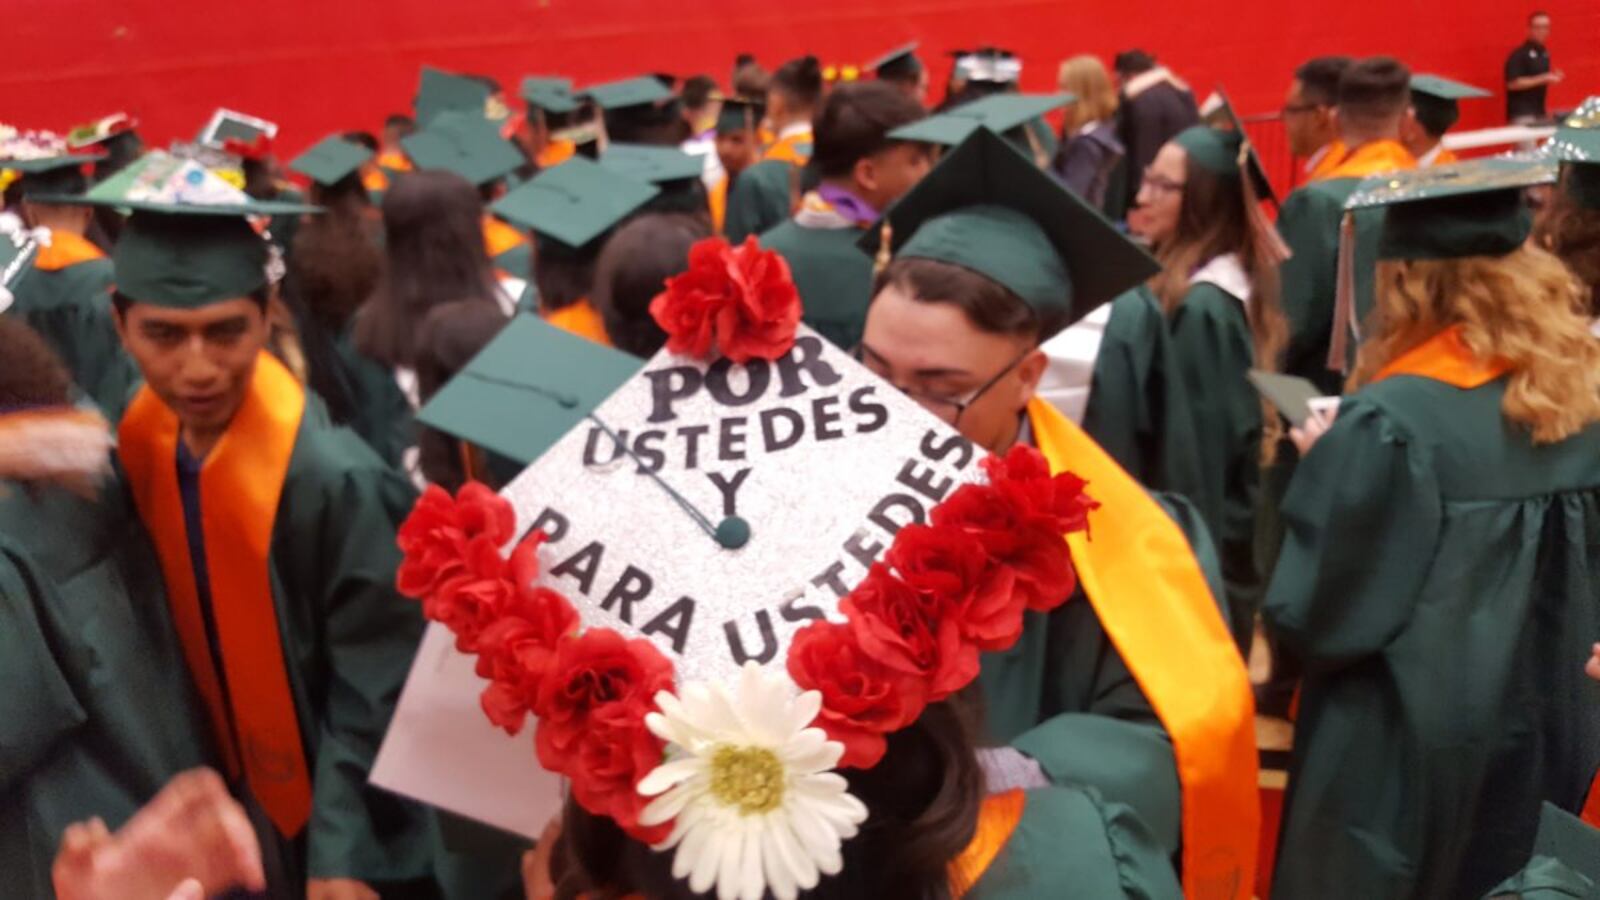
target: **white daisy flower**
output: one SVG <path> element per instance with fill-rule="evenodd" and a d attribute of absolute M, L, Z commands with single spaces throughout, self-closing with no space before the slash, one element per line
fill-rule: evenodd
<path fill-rule="evenodd" d="M 795 685 L 781 670 L 769 673 L 753 662 L 746 662 L 733 694 L 725 684 L 685 684 L 678 695 L 660 691 L 654 699 L 660 712 L 646 715 L 647 728 L 668 743 L 666 760 L 638 783 L 639 794 L 656 798 L 642 811 L 641 824 L 655 825 L 676 819 L 672 835 L 655 849 L 677 848 L 671 872 L 697 893 L 716 885 L 719 900 L 759 900 L 768 889 L 780 900 L 792 900 L 801 889 L 815 888 L 822 874 L 836 875 L 842 867 L 841 842 L 854 836 L 867 815 L 866 806 L 847 792 L 847 781 L 834 771 L 844 747 L 810 725 L 821 708 L 821 693 L 811 690 L 795 696 Z"/>

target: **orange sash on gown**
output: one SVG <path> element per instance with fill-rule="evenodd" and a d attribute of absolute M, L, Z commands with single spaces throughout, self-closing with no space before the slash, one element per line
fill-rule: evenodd
<path fill-rule="evenodd" d="M 138 510 L 154 541 L 183 651 L 231 776 L 243 770 L 251 789 L 278 830 L 289 838 L 299 833 L 309 818 L 312 799 L 311 779 L 287 671 L 272 587 L 269 559 L 279 501 L 305 407 L 305 392 L 280 362 L 263 351 L 259 358 L 245 400 L 218 444 L 207 455 L 200 474 L 201 515 L 213 618 L 228 696 L 214 666 L 189 551 L 186 524 L 177 476 L 177 450 L 181 427 L 177 415 L 146 386 L 140 388 L 120 425 L 118 448 Z"/>
<path fill-rule="evenodd" d="M 105 258 L 105 254 L 99 248 L 82 236 L 65 231 L 53 230 L 51 234 L 51 242 L 49 246 L 40 246 L 33 260 L 33 265 L 37 270 L 51 272 L 58 271 L 79 263 Z"/>
<path fill-rule="evenodd" d="M 493 260 L 503 253 L 527 243 L 528 237 L 516 228 L 490 215 L 485 215 L 482 222 L 482 228 L 487 255 Z"/>
<path fill-rule="evenodd" d="M 1149 494 L 1077 426 L 1047 402 L 1035 398 L 1027 409 L 1035 440 L 1054 472 L 1070 471 L 1088 481 L 1088 493 L 1103 505 L 1089 517 L 1089 531 L 1067 536 L 1078 578 L 1101 624 L 1171 738 L 1182 791 L 1182 872 L 1185 895 L 1193 900 L 1248 900 L 1252 897 L 1261 816 L 1253 698 L 1245 668 L 1185 535 Z"/>
<path fill-rule="evenodd" d="M 1416 168 L 1416 158 L 1398 141 L 1385 139 L 1361 145 L 1351 151 L 1342 140 L 1337 140 L 1331 145 L 1310 174 L 1309 180 L 1316 181 L 1350 177 L 1363 178 L 1373 175 Z"/>
<path fill-rule="evenodd" d="M 589 301 L 585 298 L 560 309 L 544 314 L 544 319 L 552 325 L 605 346 L 612 346 L 603 318 Z"/>

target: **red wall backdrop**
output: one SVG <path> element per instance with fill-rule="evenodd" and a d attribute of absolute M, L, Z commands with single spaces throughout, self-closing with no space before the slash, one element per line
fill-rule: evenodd
<path fill-rule="evenodd" d="M 6 37 L 0 50 L 0 122 L 57 129 L 122 108 L 142 118 L 144 135 L 157 142 L 192 136 L 216 106 L 223 105 L 280 122 L 279 155 L 290 153 L 335 129 L 378 127 L 385 113 L 407 109 L 421 63 L 492 74 L 511 88 L 524 73 L 565 74 L 585 83 L 649 71 L 707 72 L 725 81 L 735 53 L 753 51 L 769 67 L 808 50 L 830 63 L 858 63 L 899 42 L 920 38 L 937 85 L 948 72 L 945 49 L 987 43 L 1012 48 L 1024 58 L 1026 88 L 1048 88 L 1060 59 L 1082 51 L 1108 56 L 1129 46 L 1144 46 L 1189 79 L 1201 96 L 1221 81 L 1246 114 L 1277 110 L 1294 64 L 1317 53 L 1396 54 L 1415 67 L 1498 89 L 1503 58 L 1522 38 L 1525 16 L 1537 4 L 1554 15 L 1553 58 L 1569 79 L 1552 93 L 1553 106 L 1570 105 L 1600 88 L 1600 0 L 1347 0 L 1336 4 L 1292 0 L 1159 0 L 1088 3 L 1034 0 L 396 0 L 222 0 L 4 0 Z M 1464 128 L 1498 123 L 1504 103 L 1500 98 L 1467 104 Z"/>

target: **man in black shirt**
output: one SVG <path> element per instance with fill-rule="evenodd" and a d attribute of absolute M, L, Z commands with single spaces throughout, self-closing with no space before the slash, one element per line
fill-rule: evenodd
<path fill-rule="evenodd" d="M 1507 93 L 1507 119 L 1515 125 L 1545 119 L 1547 87 L 1564 79 L 1560 70 L 1552 70 L 1546 43 L 1550 32 L 1551 20 L 1547 13 L 1541 11 L 1531 14 L 1528 21 L 1528 39 L 1509 54 L 1504 69 Z"/>
<path fill-rule="evenodd" d="M 1133 49 L 1115 56 L 1114 66 L 1121 90 L 1118 118 L 1118 136 L 1126 150 L 1127 177 L 1126 204 L 1131 208 L 1138 191 L 1144 169 L 1152 162 L 1162 145 L 1182 131 L 1200 121 L 1196 99 L 1188 85 L 1143 50 Z"/>

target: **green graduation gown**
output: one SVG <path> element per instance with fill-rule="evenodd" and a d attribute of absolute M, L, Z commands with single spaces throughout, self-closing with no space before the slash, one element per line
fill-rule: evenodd
<path fill-rule="evenodd" d="M 724 235 L 734 245 L 742 244 L 748 236 L 759 236 L 790 218 L 797 190 L 797 168 L 784 160 L 767 160 L 755 164 L 741 172 L 730 188 L 725 216 Z"/>
<path fill-rule="evenodd" d="M 399 472 L 382 462 L 351 430 L 331 426 L 319 401 L 309 395 L 292 447 L 272 529 L 267 564 L 272 599 L 291 697 L 313 788 L 310 820 L 288 855 L 303 858 L 306 878 L 349 877 L 371 882 L 407 881 L 429 875 L 430 820 L 417 805 L 368 785 L 367 776 L 419 642 L 424 623 L 418 605 L 399 596 L 393 583 L 401 555 L 395 542 L 397 528 L 411 508 L 416 492 Z M 122 425 L 119 450 L 133 480 L 146 468 L 174 464 L 158 452 L 177 440 L 166 432 L 161 416 L 137 416 L 142 400 L 136 400 Z M 153 503 L 178 503 L 176 498 L 148 497 L 149 490 L 133 484 L 142 519 L 151 523 Z M 259 361 L 254 390 L 260 390 L 263 367 L 277 367 L 278 384 L 293 378 L 265 353 Z M 159 525 L 150 525 L 162 547 Z M 205 463 L 211 465 L 227 438 Z M 220 507 L 205 505 L 208 518 Z M 206 546 L 208 560 L 217 548 Z"/>
<path fill-rule="evenodd" d="M 1310 380 L 1331 395 L 1341 393 L 1343 376 L 1328 369 L 1328 354 L 1335 313 L 1341 227 L 1344 205 L 1362 181 L 1358 178 L 1336 178 L 1307 184 L 1288 195 L 1279 213 L 1278 230 L 1293 254 L 1281 268 L 1282 302 L 1290 331 L 1284 371 Z M 1358 317 L 1372 309 L 1377 243 L 1381 230 L 1382 210 L 1367 210 L 1355 214 L 1354 301 Z"/>
<path fill-rule="evenodd" d="M 1174 359 L 1166 321 L 1157 299 L 1143 286 L 1114 299 L 1094 362 L 1091 387 L 1084 410 L 1083 429 L 1134 478 L 1150 490 L 1180 494 L 1201 507 L 1205 504 L 1193 426 L 1188 407 L 1187 390 Z"/>
<path fill-rule="evenodd" d="M 766 248 L 778 252 L 789 264 L 802 301 L 802 320 L 840 348 L 849 351 L 860 342 L 871 294 L 873 275 L 872 259 L 855 245 L 862 232 L 856 228 L 816 228 L 802 226 L 790 218 L 760 236 L 760 242 Z"/>
<path fill-rule="evenodd" d="M 1185 386 L 1203 483 L 1192 497 L 1200 507 L 1219 546 L 1230 614 L 1230 628 L 1243 653 L 1248 651 L 1263 584 L 1254 559 L 1255 514 L 1259 484 L 1263 415 L 1259 397 L 1245 375 L 1254 365 L 1253 342 L 1243 300 L 1216 284 L 1196 281 L 1171 317 L 1172 353 Z"/>
<path fill-rule="evenodd" d="M 398 469 L 403 466 L 405 452 L 416 444 L 414 414 L 409 402 L 397 383 L 392 371 L 362 354 L 356 348 L 349 328 L 333 342 L 339 376 L 352 402 L 353 414 L 347 425 L 385 462 Z"/>
<path fill-rule="evenodd" d="M 17 316 L 44 337 L 67 367 L 79 389 L 99 406 L 110 421 L 116 422 L 140 376 L 125 352 L 115 329 L 110 293 L 114 278 L 110 258 L 99 256 L 48 271 L 34 266 L 22 274 L 13 286 L 15 301 L 6 313 Z"/>
<path fill-rule="evenodd" d="M 0 811 L 0 870 L 6 877 L 5 895 L 26 898 L 52 898 L 50 869 L 65 827 L 97 815 L 115 830 L 176 774 L 210 762 L 198 702 L 188 684 L 152 548 L 118 486 L 107 485 L 98 501 L 90 501 L 59 488 L 0 484 L 0 686 Z"/>
<path fill-rule="evenodd" d="M 1021 639 L 1009 651 L 983 654 L 978 682 L 985 698 L 987 736 L 992 744 L 1009 744 L 1037 761 L 1054 784 L 1090 785 L 1110 802 L 1127 806 L 1169 858 L 1179 851 L 1181 791 L 1171 742 L 1157 715 L 1104 630 L 1081 584 L 1067 602 L 1047 613 L 1028 611 Z M 1157 496 L 1188 537 L 1215 596 L 1222 597 L 1215 551 L 1194 508 L 1180 497 Z"/>
<path fill-rule="evenodd" d="M 1288 535 L 1263 608 L 1270 626 L 1304 660 L 1306 669 L 1274 890 L 1281 897 L 1478 897 L 1528 860 L 1544 799 L 1576 812 L 1600 764 L 1600 688 L 1582 672 L 1600 623 L 1600 425 L 1553 445 L 1534 446 L 1526 431 L 1502 418 L 1503 378 L 1465 389 L 1417 375 L 1395 375 L 1346 397 L 1333 427 L 1302 461 L 1283 506 Z"/>
<path fill-rule="evenodd" d="M 1105 801 L 1095 788 L 1082 786 L 1057 787 L 1025 791 L 1023 813 L 1004 845 L 967 895 L 972 900 L 1030 900 L 1041 897 L 1130 898 L 1160 900 L 1183 897 L 1167 849 L 1156 842 L 1143 822 L 1126 806 Z"/>

